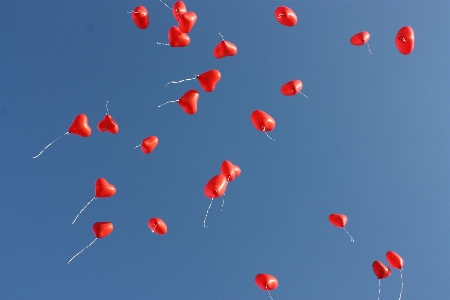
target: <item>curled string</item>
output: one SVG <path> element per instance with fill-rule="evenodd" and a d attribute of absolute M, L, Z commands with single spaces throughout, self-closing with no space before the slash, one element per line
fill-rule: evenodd
<path fill-rule="evenodd" d="M 310 98 L 304 94 L 300 92 L 299 91 L 300 94 L 307 98 Z"/>
<path fill-rule="evenodd" d="M 369 44 L 367 43 L 370 54 L 372 54 L 372 52 L 371 52 Z"/>
<path fill-rule="evenodd" d="M 379 289 L 378 300 L 380 299 L 381 287 L 381 279 L 379 279 Z"/>
<path fill-rule="evenodd" d="M 193 80 L 197 79 L 197 74 L 196 77 L 192 78 L 184 79 L 180 81 L 172 81 L 166 84 L 165 86 L 166 88 L 168 84 L 173 83 L 180 83 L 184 81 Z"/>
<path fill-rule="evenodd" d="M 268 293 L 271 300 L 273 300 L 273 298 L 272 298 L 269 290 L 268 289 L 267 285 L 266 284 L 266 289 Z"/>
<path fill-rule="evenodd" d="M 157 44 L 162 45 L 170 46 L 170 44 L 157 42 Z"/>
<path fill-rule="evenodd" d="M 171 100 L 173 101 L 169 101 L 158 106 L 158 108 L 169 103 L 175 102 L 179 102 L 179 100 Z"/>
<path fill-rule="evenodd" d="M 223 41 L 225 41 L 223 36 L 219 31 L 219 34 L 222 38 Z"/>
<path fill-rule="evenodd" d="M 156 222 L 155 225 L 153 229 L 152 230 L 153 234 L 154 233 L 156 228 L 158 224 Z"/>
<path fill-rule="evenodd" d="M 171 9 L 173 8 L 171 8 L 165 3 L 161 0 L 159 1 L 164 4 L 167 8 Z"/>
<path fill-rule="evenodd" d="M 37 155 L 32 158 L 36 158 L 38 157 L 50 146 L 59 139 L 65 135 L 68 135 L 69 133 L 70 132 L 66 132 L 66 133 L 62 135 L 53 141 L 49 144 Z"/>
<path fill-rule="evenodd" d="M 141 146 L 142 144 L 142 143 L 138 145 L 133 148 L 135 149 Z"/>
<path fill-rule="evenodd" d="M 353 237 L 349 234 L 345 227 L 343 227 L 343 228 L 349 236 L 351 238 L 351 242 L 355 242 L 354 241 Z"/>
<path fill-rule="evenodd" d="M 276 141 L 274 139 L 270 137 L 266 131 L 264 126 L 261 125 L 262 128 L 264 133 L 265 133 L 268 138 L 274 141 Z"/>
<path fill-rule="evenodd" d="M 91 202 L 97 198 L 98 197 L 95 197 L 91 199 L 78 214 L 75 218 L 73 222 L 71 223 L 74 224 L 79 216 Z"/>
<path fill-rule="evenodd" d="M 212 204 L 214 198 L 212 198 L 211 202 L 206 212 L 205 218 L 204 221 L 204 228 L 207 228 L 206 223 L 206 219 L 208 215 L 209 210 Z"/>
<path fill-rule="evenodd" d="M 399 300 L 401 300 L 403 288 L 403 282 L 402 273 L 402 269 L 400 269 L 400 273 L 402 285 L 400 293 Z"/>
<path fill-rule="evenodd" d="M 70 264 L 71 261 L 82 252 L 94 243 L 97 239 L 96 237 L 91 243 L 79 252 L 69 260 L 68 264 Z"/>

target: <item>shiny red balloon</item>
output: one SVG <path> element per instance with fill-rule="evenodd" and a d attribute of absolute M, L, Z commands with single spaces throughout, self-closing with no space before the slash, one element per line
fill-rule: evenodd
<path fill-rule="evenodd" d="M 370 36 L 369 32 L 365 31 L 361 32 L 360 32 L 351 37 L 350 42 L 352 45 L 357 46 L 361 46 L 365 44 L 369 41 L 370 37 Z"/>
<path fill-rule="evenodd" d="M 331 214 L 330 213 L 329 218 L 330 223 L 337 227 L 343 228 L 347 224 L 348 220 L 347 216 L 342 214 Z"/>
<path fill-rule="evenodd" d="M 386 258 L 391 267 L 398 269 L 403 269 L 403 261 L 402 257 L 393 251 L 388 251 L 386 254 Z"/>
<path fill-rule="evenodd" d="M 168 34 L 169 45 L 172 47 L 184 47 L 190 44 L 190 37 L 185 33 L 181 32 L 179 28 L 175 26 L 174 26 L 169 29 Z"/>
<path fill-rule="evenodd" d="M 180 16 L 187 12 L 186 6 L 185 5 L 182 1 L 176 1 L 173 6 L 172 11 L 174 18 L 178 21 Z"/>
<path fill-rule="evenodd" d="M 299 80 L 293 80 L 286 83 L 282 86 L 280 90 L 283 95 L 288 96 L 293 96 L 297 94 L 302 90 L 303 86 L 302 82 Z"/>
<path fill-rule="evenodd" d="M 213 51 L 213 55 L 218 59 L 228 56 L 233 56 L 237 54 L 237 47 L 232 43 L 228 41 L 222 40 L 224 41 L 219 42 Z"/>
<path fill-rule="evenodd" d="M 156 233 L 161 235 L 166 234 L 168 229 L 167 226 L 163 220 L 159 218 L 151 218 L 148 222 L 148 226 L 152 232 Z"/>
<path fill-rule="evenodd" d="M 186 33 L 190 32 L 195 23 L 197 19 L 197 17 L 195 13 L 193 12 L 187 12 L 179 16 L 178 21 L 178 26 L 180 30 L 182 33 Z"/>
<path fill-rule="evenodd" d="M 203 73 L 197 76 L 197 80 L 198 80 L 203 90 L 207 92 L 212 92 L 215 88 L 216 83 L 221 79 L 221 73 L 217 70 L 210 70 L 208 71 Z"/>
<path fill-rule="evenodd" d="M 96 238 L 103 238 L 109 235 L 113 230 L 113 224 L 110 222 L 97 222 L 93 224 L 93 228 L 92 228 Z"/>
<path fill-rule="evenodd" d="M 235 165 L 235 173 L 237 178 L 241 173 L 241 171 L 240 167 L 239 167 Z"/>
<path fill-rule="evenodd" d="M 149 23 L 149 17 L 148 12 L 144 6 L 137 6 L 133 11 L 131 15 L 132 15 L 132 19 L 137 27 L 141 29 L 145 29 L 148 27 Z"/>
<path fill-rule="evenodd" d="M 256 285 L 261 289 L 265 291 L 268 291 L 276 289 L 278 285 L 278 280 L 273 276 L 269 274 L 258 274 L 257 276 L 256 274 L 255 281 Z"/>
<path fill-rule="evenodd" d="M 107 114 L 98 124 L 97 127 L 100 132 L 104 132 L 107 131 L 113 134 L 116 134 L 119 130 L 118 124 L 115 121 L 111 116 L 112 115 Z"/>
<path fill-rule="evenodd" d="M 91 132 L 91 128 L 88 124 L 88 119 L 86 115 L 84 114 L 80 114 L 75 117 L 75 118 L 68 130 L 69 133 L 78 135 L 82 137 L 86 137 L 90 136 Z"/>
<path fill-rule="evenodd" d="M 158 138 L 155 136 L 152 136 L 145 138 L 141 144 L 141 149 L 144 154 L 148 154 L 152 152 L 158 144 Z"/>
<path fill-rule="evenodd" d="M 197 110 L 197 104 L 199 97 L 199 93 L 195 90 L 188 90 L 178 101 L 178 103 L 187 114 L 195 114 Z"/>
<path fill-rule="evenodd" d="M 254 110 L 251 115 L 251 119 L 252 123 L 257 130 L 262 131 L 269 132 L 274 129 L 276 124 L 274 119 L 268 114 L 261 110 Z"/>
<path fill-rule="evenodd" d="M 274 11 L 275 17 L 280 24 L 291 27 L 297 24 L 297 17 L 294 11 L 288 7 L 284 6 L 279 6 L 281 7 L 276 8 L 275 13 Z"/>
<path fill-rule="evenodd" d="M 111 184 L 106 181 L 106 179 L 102 178 L 100 178 L 96 181 L 95 186 L 95 197 L 99 197 L 97 198 L 104 197 L 109 197 L 113 196 L 116 192 L 116 188 Z"/>
<path fill-rule="evenodd" d="M 220 174 L 219 174 L 210 179 L 207 183 L 204 188 L 204 193 L 206 197 L 210 199 L 217 198 L 218 198 L 224 194 L 227 186 L 227 179 L 224 175 Z"/>
<path fill-rule="evenodd" d="M 409 54 L 413 51 L 414 47 L 415 40 L 414 33 L 413 29 L 409 26 L 405 26 L 400 29 L 397 34 L 395 39 L 395 43 L 397 48 L 399 52 L 405 55 Z"/>
<path fill-rule="evenodd" d="M 230 160 L 226 160 L 222 162 L 221 169 L 221 174 L 225 176 L 229 182 L 233 181 L 235 179 L 236 175 L 236 166 L 229 161 Z"/>
<path fill-rule="evenodd" d="M 374 261 L 372 265 L 373 270 L 378 279 L 381 279 L 389 277 L 391 275 L 391 271 L 389 267 L 385 266 L 382 262 L 378 261 Z"/>

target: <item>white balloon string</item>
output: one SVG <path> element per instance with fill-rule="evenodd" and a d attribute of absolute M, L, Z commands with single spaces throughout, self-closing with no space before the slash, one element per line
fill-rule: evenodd
<path fill-rule="evenodd" d="M 90 246 L 98 239 L 96 237 L 91 243 L 79 252 L 69 260 L 68 264 L 70 264 L 71 261 L 77 256 Z"/>
<path fill-rule="evenodd" d="M 153 229 L 152 230 L 153 234 L 154 233 L 157 226 L 158 225 L 156 221 L 155 224 L 155 225 Z"/>
<path fill-rule="evenodd" d="M 141 146 L 142 144 L 142 143 L 138 145 L 133 148 L 135 149 Z"/>
<path fill-rule="evenodd" d="M 272 298 L 269 290 L 268 289 L 267 285 L 266 284 L 266 289 L 268 293 L 271 300 L 273 300 L 273 298 Z"/>
<path fill-rule="evenodd" d="M 379 289 L 378 300 L 380 300 L 381 286 L 381 279 L 379 279 Z"/>
<path fill-rule="evenodd" d="M 355 242 L 354 241 L 353 237 L 349 234 L 345 227 L 343 227 L 343 228 L 351 239 L 351 242 Z"/>
<path fill-rule="evenodd" d="M 269 139 L 270 139 L 274 141 L 276 141 L 268 135 L 266 131 L 264 126 L 261 126 L 263 130 L 263 131 Z"/>
<path fill-rule="evenodd" d="M 172 100 L 174 101 L 169 101 L 158 106 L 158 108 L 169 103 L 177 102 L 180 100 Z"/>
<path fill-rule="evenodd" d="M 192 78 L 185 79 L 180 81 L 172 81 L 166 84 L 165 86 L 166 88 L 168 84 L 173 83 L 180 83 L 184 81 L 193 80 L 197 79 L 197 75 L 196 77 Z"/>
<path fill-rule="evenodd" d="M 300 92 L 299 91 L 300 94 L 307 98 L 309 98 L 309 97 Z"/>
<path fill-rule="evenodd" d="M 106 106 L 107 114 L 109 114 L 108 107 L 107 103 L 108 105 L 108 99 L 106 102 Z"/>
<path fill-rule="evenodd" d="M 157 42 L 157 44 L 162 45 L 170 46 L 170 44 Z"/>
<path fill-rule="evenodd" d="M 74 224 L 79 216 L 91 202 L 97 198 L 98 197 L 95 197 L 91 199 L 78 214 L 75 218 L 73 222 L 71 223 Z"/>
<path fill-rule="evenodd" d="M 222 211 L 224 205 L 225 193 L 223 195 L 223 200 L 221 210 Z"/>
<path fill-rule="evenodd" d="M 368 45 L 367 43 L 370 54 L 372 54 L 372 52 L 371 52 L 369 44 Z"/>
<path fill-rule="evenodd" d="M 171 8 L 165 3 L 161 0 L 159 1 L 164 4 L 167 8 L 171 9 L 173 8 Z"/>
<path fill-rule="evenodd" d="M 36 158 L 38 157 L 50 146 L 59 139 L 65 135 L 68 135 L 69 133 L 70 132 L 66 132 L 66 133 L 62 135 L 53 141 L 49 144 L 37 155 L 32 158 Z"/>
<path fill-rule="evenodd" d="M 223 41 L 225 41 L 223 36 L 219 31 L 219 34 L 222 38 Z"/>
<path fill-rule="evenodd" d="M 403 282 L 402 273 L 402 269 L 400 269 L 400 273 L 402 285 L 400 293 L 399 300 L 401 300 L 403 288 Z"/>
<path fill-rule="evenodd" d="M 204 228 L 207 228 L 206 223 L 206 219 L 208 215 L 209 209 L 210 209 L 214 198 L 212 198 L 211 202 L 206 212 L 205 218 L 204 221 Z"/>

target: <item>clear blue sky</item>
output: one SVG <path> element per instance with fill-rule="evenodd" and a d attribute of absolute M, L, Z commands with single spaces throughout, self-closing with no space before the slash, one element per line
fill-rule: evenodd
<path fill-rule="evenodd" d="M 170 10 L 158 1 L 16 1 L 0 1 L 0 235 L 0 299 L 270 299 L 253 281 L 256 273 L 269 273 L 277 278 L 280 286 L 272 292 L 273 299 L 377 299 L 378 283 L 371 266 L 376 259 L 386 263 L 385 254 L 390 249 L 404 257 L 404 299 L 446 299 L 449 294 L 450 135 L 449 72 L 450 1 L 185 1 L 188 11 L 196 12 L 198 19 L 190 34 L 191 44 L 184 48 L 173 48 L 155 44 L 166 41 L 169 27 L 177 25 Z M 205 183 L 220 171 L 221 161 L 228 159 L 241 168 L 243 174 L 227 186 L 224 210 L 220 211 L 222 199 L 214 200 L 205 229 L 202 222 L 210 201 L 202 194 Z M 36 159 L 31 159 L 49 142 L 66 132 L 76 114 L 87 114 L 92 131 L 91 137 L 64 136 Z M 186 78 L 217 68 L 223 76 L 213 93 L 205 93 L 195 80 L 163 87 L 168 81 Z M 95 181 L 102 176 L 118 188 L 115 197 L 94 200 L 72 226 L 73 217 L 93 197 Z M 196 115 L 186 115 L 176 103 L 157 108 L 163 102 L 177 99 L 189 89 L 198 89 L 200 96 Z M 275 142 L 253 128 L 249 116 L 256 108 L 268 112 L 276 121 L 276 127 L 270 134 Z M 393 42 L 398 29 L 407 25 L 415 29 L 415 49 L 408 57 L 399 53 Z M 113 233 L 90 247 L 68 265 L 66 261 L 93 240 L 92 223 L 106 220 L 115 224 Z M 381 282 L 381 299 L 397 299 L 401 285 L 398 269 Z M 299 19 L 295 27 L 284 27 L 275 20 L 274 11 L 280 4 L 293 8 Z M 211 53 L 221 38 L 219 32 L 238 47 L 238 55 L 218 60 Z M 142 4 L 149 10 L 150 24 L 146 30 L 137 29 L 127 12 Z M 97 131 L 97 124 L 105 115 L 105 101 L 109 100 L 109 112 L 121 127 L 117 135 Z M 344 213 L 350 218 L 346 227 L 355 239 L 353 244 L 343 230 L 333 227 L 327 220 L 329 213 Z M 281 85 L 292 79 L 302 80 L 304 96 L 285 97 L 279 92 Z M 159 145 L 149 156 L 132 148 L 150 135 L 159 137 Z M 356 48 L 348 43 L 351 35 L 369 30 L 372 56 L 366 46 Z M 164 237 L 151 233 L 146 222 L 153 217 L 163 218 L 169 229 Z"/>

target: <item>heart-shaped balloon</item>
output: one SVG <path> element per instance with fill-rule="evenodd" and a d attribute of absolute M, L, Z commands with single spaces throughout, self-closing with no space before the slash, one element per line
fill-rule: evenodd
<path fill-rule="evenodd" d="M 279 6 L 281 7 L 276 8 L 275 13 L 274 11 L 275 17 L 280 24 L 291 27 L 295 25 L 297 22 L 297 17 L 294 11 L 288 7 L 284 6 Z"/>
<path fill-rule="evenodd" d="M 187 114 L 195 114 L 197 110 L 197 104 L 199 97 L 199 93 L 195 90 L 188 90 L 178 101 L 178 103 Z"/>
<path fill-rule="evenodd" d="M 116 192 L 116 188 L 111 184 L 106 181 L 106 179 L 102 178 L 100 178 L 96 181 L 95 186 L 95 197 L 99 197 L 97 198 L 104 197 L 109 197 L 113 196 Z"/>
<path fill-rule="evenodd" d="M 239 167 L 235 165 L 235 173 L 236 175 L 234 176 L 238 177 L 241 173 L 241 171 L 240 167 Z"/>
<path fill-rule="evenodd" d="M 176 1 L 173 6 L 172 11 L 174 17 L 178 22 L 179 17 L 185 13 L 187 12 L 187 10 L 185 4 L 181 1 Z"/>
<path fill-rule="evenodd" d="M 162 235 L 167 233 L 167 226 L 163 220 L 159 218 L 151 218 L 148 222 L 148 226 L 152 232 Z"/>
<path fill-rule="evenodd" d="M 109 235 L 113 230 L 113 224 L 110 222 L 97 222 L 93 224 L 93 228 L 92 228 L 94 233 L 97 238 L 103 238 Z"/>
<path fill-rule="evenodd" d="M 280 90 L 283 95 L 288 96 L 292 96 L 298 94 L 301 90 L 303 86 L 302 82 L 299 80 L 293 80 L 286 83 L 282 86 Z"/>
<path fill-rule="evenodd" d="M 224 194 L 227 186 L 227 179 L 224 175 L 220 174 L 219 174 L 210 179 L 207 183 L 204 188 L 204 193 L 207 198 L 211 199 L 218 198 Z"/>
<path fill-rule="evenodd" d="M 236 166 L 232 164 L 229 160 L 226 160 L 222 162 L 221 169 L 221 174 L 225 176 L 229 182 L 233 181 L 235 179 L 236 175 Z"/>
<path fill-rule="evenodd" d="M 183 14 L 178 18 L 178 26 L 181 32 L 186 33 L 190 32 L 195 23 L 197 19 L 197 17 L 195 13 L 193 12 L 187 12 Z"/>
<path fill-rule="evenodd" d="M 210 70 L 208 71 L 203 73 L 197 76 L 197 78 L 200 84 L 204 91 L 208 92 L 212 92 L 215 88 L 216 83 L 221 79 L 221 73 L 217 70 Z"/>
<path fill-rule="evenodd" d="M 342 214 L 331 214 L 330 213 L 329 218 L 330 223 L 337 227 L 342 228 L 347 224 L 348 220 L 347 216 Z"/>
<path fill-rule="evenodd" d="M 116 134 L 119 130 L 118 124 L 117 124 L 111 116 L 112 115 L 106 114 L 106 116 L 99 122 L 97 127 L 100 132 L 104 132 L 107 131 L 113 134 Z"/>
<path fill-rule="evenodd" d="M 237 47 L 232 43 L 228 41 L 222 40 L 224 41 L 219 42 L 213 51 L 213 55 L 218 59 L 228 56 L 233 56 L 237 54 Z"/>
<path fill-rule="evenodd" d="M 350 42 L 352 45 L 357 46 L 361 46 L 365 44 L 369 41 L 370 37 L 370 36 L 369 32 L 365 31 L 361 32 L 360 32 L 351 37 Z"/>
<path fill-rule="evenodd" d="M 402 257 L 393 251 L 388 251 L 386 254 L 386 258 L 389 264 L 394 268 L 398 269 L 402 269 L 403 267 L 403 261 Z"/>
<path fill-rule="evenodd" d="M 169 43 L 171 47 L 183 47 L 187 46 L 190 42 L 190 37 L 186 34 L 182 32 L 181 32 L 179 28 L 175 26 L 174 26 L 169 29 L 168 34 Z"/>
<path fill-rule="evenodd" d="M 133 10 L 132 15 L 132 19 L 137 27 L 141 29 L 145 29 L 148 27 L 149 23 L 149 17 L 148 12 L 144 6 L 138 6 Z"/>
<path fill-rule="evenodd" d="M 276 289 L 278 285 L 278 280 L 273 276 L 269 274 L 258 274 L 257 276 L 256 274 L 255 281 L 256 285 L 261 289 L 265 291 L 272 290 Z"/>
<path fill-rule="evenodd" d="M 252 123 L 257 130 L 262 131 L 268 132 L 274 129 L 276 124 L 274 119 L 268 114 L 261 110 L 255 110 L 251 115 L 251 119 Z"/>
<path fill-rule="evenodd" d="M 80 114 L 78 115 L 77 115 L 69 128 L 68 132 L 72 134 L 75 134 L 84 137 L 88 137 L 91 133 L 91 129 L 89 125 L 88 124 L 88 119 L 86 115 L 84 114 Z"/>
<path fill-rule="evenodd" d="M 378 261 L 374 261 L 372 265 L 373 269 L 374 272 L 378 279 L 381 279 L 389 277 L 391 275 L 391 271 L 389 267 L 385 266 L 382 262 Z"/>
<path fill-rule="evenodd" d="M 413 51 L 414 47 L 415 38 L 413 29 L 409 26 L 405 26 L 400 29 L 397 34 L 395 39 L 395 43 L 397 48 L 399 52 L 405 55 L 409 54 Z"/>
<path fill-rule="evenodd" d="M 145 138 L 141 144 L 141 149 L 144 154 L 148 154 L 152 152 L 158 144 L 158 138 L 155 136 L 152 136 Z"/>

